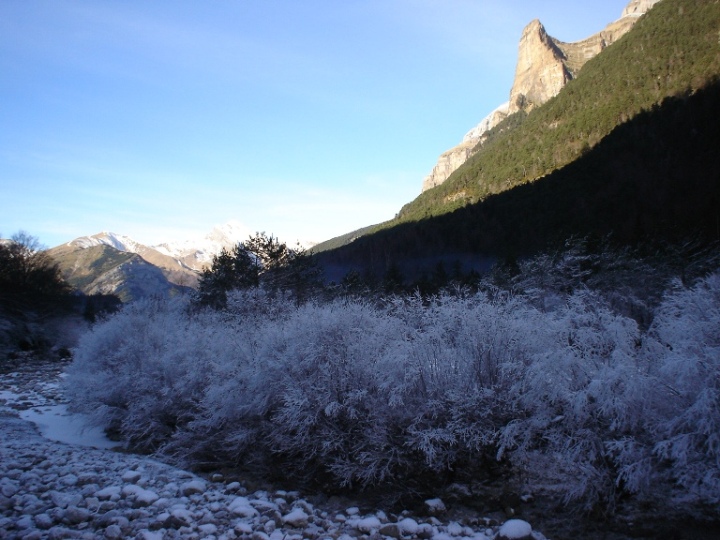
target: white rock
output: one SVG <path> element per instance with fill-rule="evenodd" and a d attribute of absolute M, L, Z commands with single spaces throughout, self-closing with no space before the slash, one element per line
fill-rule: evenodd
<path fill-rule="evenodd" d="M 64 517 L 66 521 L 72 525 L 77 525 L 85 522 L 89 520 L 91 516 L 90 511 L 84 508 L 74 507 L 76 506 L 70 506 L 66 511 Z"/>
<path fill-rule="evenodd" d="M 204 535 L 206 536 L 213 535 L 218 531 L 218 527 L 215 524 L 209 523 L 205 524 L 203 524 L 198 526 L 198 530 Z"/>
<path fill-rule="evenodd" d="M 50 492 L 50 497 L 54 505 L 60 508 L 66 508 L 69 506 L 77 506 L 81 502 L 82 498 L 81 494 L 75 493 L 67 493 L 55 491 Z"/>
<path fill-rule="evenodd" d="M 182 507 L 180 508 L 175 508 L 171 510 L 170 515 L 171 515 L 180 521 L 188 525 L 192 522 L 193 518 L 191 512 L 186 508 Z"/>
<path fill-rule="evenodd" d="M 135 470 L 129 470 L 124 473 L 121 478 L 124 482 L 135 483 L 137 483 L 140 479 L 142 475 L 141 474 L 141 473 Z"/>
<path fill-rule="evenodd" d="M 18 529 L 24 530 L 33 527 L 34 523 L 33 519 L 30 515 L 25 515 L 16 520 L 15 525 Z"/>
<path fill-rule="evenodd" d="M 245 497 L 240 496 L 235 498 L 228 506 L 228 510 L 234 515 L 248 518 L 256 517 L 255 516 L 259 515 L 257 510 L 251 506 L 249 500 Z"/>
<path fill-rule="evenodd" d="M 301 528 L 307 526 L 309 518 L 308 514 L 301 509 L 298 507 L 282 518 L 283 523 L 294 527 Z"/>
<path fill-rule="evenodd" d="M 388 523 L 383 525 L 382 525 L 378 531 L 380 535 L 392 538 L 399 539 L 403 537 L 403 533 L 397 523 Z"/>
<path fill-rule="evenodd" d="M 235 481 L 228 484 L 227 484 L 226 488 L 226 492 L 235 492 L 239 490 L 242 487 L 240 483 Z"/>
<path fill-rule="evenodd" d="M 35 525 L 38 529 L 46 530 L 52 527 L 54 522 L 50 516 L 46 513 L 42 513 L 37 515 L 34 517 Z"/>
<path fill-rule="evenodd" d="M 250 504 L 260 512 L 263 513 L 274 510 L 279 510 L 279 506 L 276 503 L 263 498 L 259 499 L 251 500 Z"/>
<path fill-rule="evenodd" d="M 121 492 L 124 497 L 128 497 L 137 494 L 137 492 L 143 489 L 139 486 L 132 484 L 128 484 L 130 485 L 123 486 Z"/>
<path fill-rule="evenodd" d="M 442 500 L 438 498 L 429 499 L 424 502 L 428 510 L 431 514 L 436 515 L 446 512 L 446 507 Z"/>
<path fill-rule="evenodd" d="M 72 474 L 68 474 L 59 478 L 59 482 L 67 486 L 73 486 L 77 485 L 78 481 L 78 477 L 76 475 Z"/>
<path fill-rule="evenodd" d="M 253 531 L 251 524 L 244 522 L 239 522 L 234 525 L 234 531 L 239 534 L 251 534 Z"/>
<path fill-rule="evenodd" d="M 532 527 L 528 522 L 518 519 L 511 519 L 503 524 L 499 530 L 497 538 L 504 540 L 520 540 L 528 538 L 532 538 Z"/>
<path fill-rule="evenodd" d="M 103 500 L 111 500 L 116 501 L 120 499 L 121 488 L 118 486 L 110 486 L 96 492 L 95 495 L 98 499 Z"/>
<path fill-rule="evenodd" d="M 149 490 L 142 489 L 136 496 L 136 503 L 142 506 L 149 506 L 159 499 L 159 495 L 153 491 Z"/>
<path fill-rule="evenodd" d="M 432 525 L 428 523 L 418 524 L 418 528 L 415 534 L 422 539 L 427 539 L 432 538 L 435 532 Z"/>
<path fill-rule="evenodd" d="M 19 490 L 17 482 L 14 482 L 6 478 L 2 478 L 0 481 L 0 494 L 8 498 L 14 496 Z"/>
<path fill-rule="evenodd" d="M 201 480 L 192 480 L 181 485 L 180 489 L 181 493 L 185 496 L 189 496 L 195 494 L 202 493 L 206 491 L 207 487 L 205 482 Z"/>
<path fill-rule="evenodd" d="M 370 533 L 377 530 L 381 527 L 381 522 L 378 518 L 374 516 L 370 516 L 359 520 L 355 523 L 355 527 L 361 532 Z"/>
<path fill-rule="evenodd" d="M 161 509 L 165 509 L 172 505 L 171 501 L 167 498 L 163 497 L 160 497 L 159 499 L 155 501 L 152 505 L 156 508 Z"/>
<path fill-rule="evenodd" d="M 404 518 L 398 522 L 398 526 L 400 530 L 403 534 L 411 535 L 415 535 L 418 531 L 419 527 L 418 523 L 412 518 Z"/>
<path fill-rule="evenodd" d="M 110 540 L 117 540 L 123 537 L 123 533 L 121 527 L 115 524 L 112 524 L 105 529 L 105 537 Z"/>
<path fill-rule="evenodd" d="M 456 522 L 450 522 L 446 527 L 446 532 L 453 536 L 460 536 L 465 532 L 463 527 L 458 523 Z"/>

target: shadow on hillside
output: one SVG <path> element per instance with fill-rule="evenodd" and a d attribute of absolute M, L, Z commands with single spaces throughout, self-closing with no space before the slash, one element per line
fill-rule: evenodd
<path fill-rule="evenodd" d="M 408 269 L 422 262 L 458 257 L 485 265 L 491 259 L 527 256 L 557 244 L 572 236 L 611 237 L 619 244 L 635 244 L 645 241 L 675 241 L 690 236 L 717 241 L 720 237 L 720 121 L 720 80 L 689 95 L 671 98 L 621 125 L 578 160 L 544 177 L 442 216 L 406 223 L 359 238 L 349 245 L 317 255 L 324 268 L 381 272 L 393 264 Z"/>

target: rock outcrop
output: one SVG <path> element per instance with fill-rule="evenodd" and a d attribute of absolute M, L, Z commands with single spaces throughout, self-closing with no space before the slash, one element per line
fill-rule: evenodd
<path fill-rule="evenodd" d="M 660 0 L 632 0 L 623 11 L 620 19 L 610 24 L 603 30 L 581 41 L 570 43 L 563 42 L 549 35 L 539 20 L 532 21 L 523 31 L 520 41 L 518 59 L 513 86 L 510 93 L 510 103 L 509 114 L 524 110 L 529 110 L 544 103 L 556 95 L 571 80 L 575 78 L 585 63 L 594 57 L 629 31 L 641 15 L 647 11 Z"/>
<path fill-rule="evenodd" d="M 577 76 L 584 64 L 620 38 L 631 29 L 637 20 L 660 0 L 631 0 L 622 13 L 621 18 L 610 24 L 603 30 L 581 41 L 570 43 L 563 42 L 549 35 L 540 21 L 536 19 L 525 27 L 520 40 L 517 65 L 509 102 L 499 107 L 468 133 L 460 144 L 442 154 L 430 174 L 424 178 L 422 192 L 441 184 L 474 153 L 488 131 L 497 125 L 507 116 L 522 110 L 527 111 L 544 103 L 559 93 L 568 82 Z"/>
<path fill-rule="evenodd" d="M 564 55 L 554 39 L 548 35 L 540 21 L 536 19 L 524 28 L 520 41 L 518 58 L 513 85 L 510 94 L 510 114 L 527 109 L 545 102 L 558 93 L 572 77 L 564 62 Z"/>
<path fill-rule="evenodd" d="M 441 184 L 474 153 L 476 146 L 486 138 L 487 132 L 497 125 L 507 117 L 509 104 L 505 103 L 492 112 L 479 124 L 465 135 L 461 143 L 442 154 L 430 174 L 425 177 L 422 187 L 423 192 L 436 186 Z"/>

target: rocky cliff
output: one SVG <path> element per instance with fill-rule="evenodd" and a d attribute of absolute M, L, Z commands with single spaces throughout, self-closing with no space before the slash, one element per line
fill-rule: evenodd
<path fill-rule="evenodd" d="M 437 163 L 429 175 L 426 176 L 423 182 L 422 191 L 426 191 L 442 183 L 471 156 L 477 146 L 485 137 L 487 132 L 500 123 L 503 119 L 507 117 L 509 103 L 505 103 L 493 111 L 474 128 L 467 133 L 460 144 L 445 152 L 439 157 Z"/>
<path fill-rule="evenodd" d="M 544 103 L 559 93 L 564 86 L 577 75 L 584 64 L 629 31 L 640 16 L 660 0 L 632 0 L 623 11 L 620 19 L 610 24 L 603 30 L 581 41 L 570 43 L 563 42 L 549 35 L 539 20 L 534 20 L 524 29 L 520 40 L 518 58 L 513 86 L 510 93 L 510 103 L 509 114 L 522 110 L 529 110 Z"/>
<path fill-rule="evenodd" d="M 468 133 L 460 144 L 443 153 L 429 175 L 424 178 L 422 192 L 441 184 L 474 153 L 488 131 L 497 125 L 506 117 L 521 110 L 528 111 L 544 103 L 559 93 L 564 86 L 577 75 L 585 63 L 628 32 L 637 20 L 660 0 L 631 0 L 621 14 L 621 18 L 610 24 L 603 30 L 581 41 L 570 43 L 563 42 L 549 35 L 539 20 L 534 20 L 524 28 L 520 39 L 517 65 L 509 102 L 499 107 Z"/>

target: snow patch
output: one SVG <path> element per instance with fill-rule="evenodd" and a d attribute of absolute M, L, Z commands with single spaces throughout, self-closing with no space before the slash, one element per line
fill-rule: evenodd
<path fill-rule="evenodd" d="M 79 413 L 70 413 L 64 403 L 26 410 L 19 413 L 20 417 L 34 423 L 44 437 L 51 440 L 65 443 L 102 449 L 116 448 L 122 444 L 108 439 L 102 429 L 90 425 L 87 416 Z"/>

